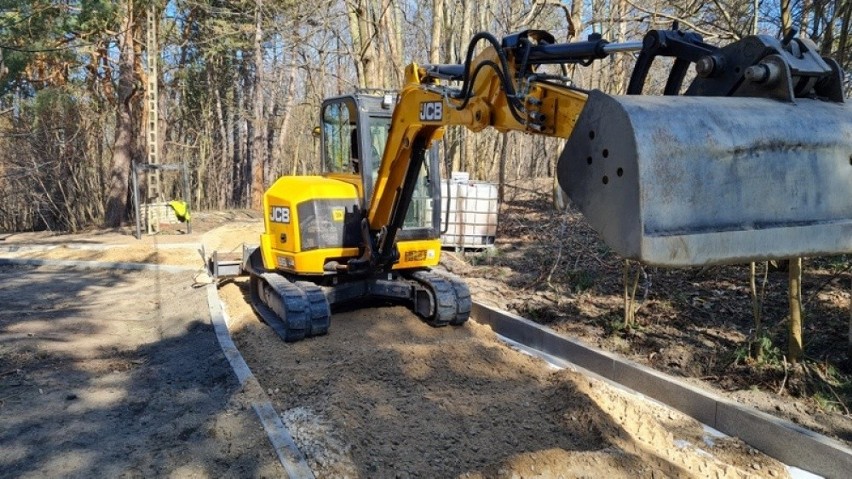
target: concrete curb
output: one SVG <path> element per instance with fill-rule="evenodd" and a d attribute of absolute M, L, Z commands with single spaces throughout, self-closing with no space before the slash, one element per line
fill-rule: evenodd
<path fill-rule="evenodd" d="M 0 258 L 0 266 L 53 266 L 69 268 L 90 269 L 113 269 L 135 271 L 158 271 L 168 273 L 180 273 L 200 271 L 202 267 L 189 267 L 141 263 L 110 262 L 92 261 L 69 260 L 32 259 L 22 258 Z"/>
<path fill-rule="evenodd" d="M 668 375 L 558 334 L 551 330 L 519 316 L 474 302 L 470 318 L 479 323 L 488 325 L 498 334 L 537 350 L 575 364 L 596 374 L 674 408 L 723 433 L 740 438 L 753 447 L 786 464 L 830 478 L 847 477 L 852 469 L 852 450 L 840 442 L 787 421 L 746 406 L 740 405 L 718 395 L 702 390 Z"/>
<path fill-rule="evenodd" d="M 221 303 L 216 285 L 211 283 L 206 287 L 210 315 L 219 345 L 238 379 L 241 386 L 256 390 L 260 399 L 252 402 L 252 407 L 257 415 L 282 465 L 290 478 L 301 479 L 311 479 L 315 477 L 307 463 L 304 456 L 298 448 L 274 407 L 233 342 L 228 329 L 226 315 Z"/>

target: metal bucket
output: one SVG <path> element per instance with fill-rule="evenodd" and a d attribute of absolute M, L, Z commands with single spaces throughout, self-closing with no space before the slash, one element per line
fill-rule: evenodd
<path fill-rule="evenodd" d="M 558 162 L 558 180 L 563 189 L 611 248 L 626 258 L 662 266 L 689 266 L 847 253 L 852 252 L 852 110 L 849 105 L 802 98 L 791 104 L 760 98 L 613 96 L 593 91 Z"/>

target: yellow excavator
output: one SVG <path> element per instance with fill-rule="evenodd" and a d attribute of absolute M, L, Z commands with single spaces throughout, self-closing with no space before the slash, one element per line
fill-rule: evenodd
<path fill-rule="evenodd" d="M 697 34 L 674 29 L 650 31 L 641 42 L 609 43 L 596 34 L 581 42 L 559 43 L 546 31 L 529 30 L 498 39 L 486 32 L 474 35 L 462 65 L 408 65 L 399 95 L 360 93 L 325 100 L 320 111 L 323 174 L 279 177 L 263 198 L 264 228 L 259 247 L 245 250 L 241 270 L 249 274 L 253 309 L 287 342 L 328 332 L 332 307 L 344 304 L 405 303 L 431 326 L 461 325 L 469 318 L 471 295 L 463 281 L 431 270 L 440 260 L 440 177 L 438 163 L 426 153 L 448 125 L 460 125 L 476 132 L 488 127 L 567 139 L 557 165 L 558 182 L 610 247 L 623 257 L 661 266 L 691 266 L 852 252 L 852 111 L 844 102 L 842 72 L 836 62 L 820 57 L 813 42 L 791 34 L 782 39 L 754 35 L 723 47 L 709 45 Z M 620 51 L 637 55 L 626 96 L 614 96 L 578 88 L 555 65 L 587 66 Z M 652 65 L 658 57 L 673 58 L 662 96 L 642 95 Z M 684 84 L 691 65 L 696 74 L 688 85 Z"/>

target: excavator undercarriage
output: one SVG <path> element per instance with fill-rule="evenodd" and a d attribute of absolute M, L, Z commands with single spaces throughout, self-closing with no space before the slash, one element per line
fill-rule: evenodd
<path fill-rule="evenodd" d="M 610 43 L 595 35 L 583 42 L 557 43 L 549 33 L 530 29 L 498 40 L 486 32 L 475 35 L 462 65 L 409 65 L 398 96 L 358 94 L 326 100 L 321 113 L 324 175 L 281 177 L 264 195 L 265 230 L 258 248 L 245 251 L 242 271 L 251 275 L 251 300 L 256 311 L 286 342 L 327 333 L 332 308 L 380 302 L 405 303 L 431 326 L 462 325 L 468 318 L 472 304 L 468 287 L 456 278 L 431 271 L 440 258 L 440 172 L 426 152 L 450 124 L 477 131 L 487 128 L 567 139 L 556 168 L 560 185 L 609 246 L 623 257 L 661 266 L 691 266 L 852 252 L 852 111 L 844 101 L 841 70 L 835 61 L 821 57 L 812 41 L 789 34 L 781 40 L 765 36 L 751 36 L 721 48 L 704 43 L 699 35 L 674 29 L 650 31 L 642 42 Z M 597 60 L 622 52 L 639 52 L 625 96 L 578 89 L 566 75 L 565 65 L 587 66 Z M 642 95 L 657 57 L 674 58 L 661 96 Z M 562 73 L 545 73 L 541 66 L 563 65 Z M 684 84 L 692 64 L 696 78 Z M 480 41 L 487 45 L 478 55 L 473 52 Z"/>
<path fill-rule="evenodd" d="M 260 249 L 250 247 L 247 251 L 248 262 L 245 266 L 250 276 L 249 282 L 251 302 L 254 310 L 284 341 L 291 342 L 328 333 L 332 307 L 343 306 L 359 302 L 368 302 L 374 306 L 379 302 L 409 304 L 414 312 L 428 324 L 435 327 L 463 325 L 467 320 L 473 305 L 468 286 L 460 279 L 426 270 L 419 270 L 400 273 L 385 273 L 371 277 L 362 277 L 324 286 L 292 276 L 264 270 L 259 261 Z"/>

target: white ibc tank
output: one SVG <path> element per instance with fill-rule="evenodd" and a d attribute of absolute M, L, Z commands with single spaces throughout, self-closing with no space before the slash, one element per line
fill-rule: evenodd
<path fill-rule="evenodd" d="M 442 199 L 441 206 L 442 227 L 446 227 L 446 232 L 442 236 L 443 247 L 458 248 L 489 248 L 494 246 L 497 227 L 498 205 L 498 192 L 496 184 L 469 180 L 469 174 L 462 172 L 454 172 L 451 180 L 443 180 L 441 190 Z M 447 203 L 449 199 L 449 213 L 447 216 Z"/>

